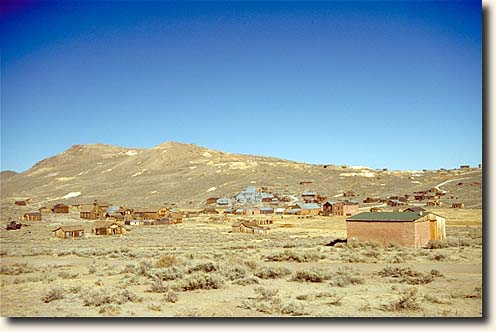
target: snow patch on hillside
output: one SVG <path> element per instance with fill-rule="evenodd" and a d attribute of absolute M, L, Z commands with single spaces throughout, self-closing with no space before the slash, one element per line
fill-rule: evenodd
<path fill-rule="evenodd" d="M 130 176 L 135 177 L 141 175 L 147 170 L 145 169 L 143 169 L 143 170 L 136 173 Z"/>
<path fill-rule="evenodd" d="M 190 166 L 189 169 L 195 169 L 198 167 L 196 166 Z"/>
<path fill-rule="evenodd" d="M 205 157 L 209 158 L 213 156 L 208 152 L 204 152 L 202 155 Z"/>
<path fill-rule="evenodd" d="M 214 187 L 209 188 L 206 192 L 211 192 L 216 190 L 218 188 Z"/>
<path fill-rule="evenodd" d="M 62 198 L 66 199 L 74 197 L 77 197 L 81 195 L 81 192 L 69 192 L 69 193 L 62 197 Z"/>
<path fill-rule="evenodd" d="M 107 173 L 113 170 L 112 169 L 112 168 L 105 170 L 101 172 L 102 174 Z"/>
<path fill-rule="evenodd" d="M 362 170 L 361 172 L 357 172 L 341 173 L 338 175 L 341 177 L 352 177 L 356 176 L 365 177 L 375 177 L 375 173 L 372 172 L 367 170 Z"/>
<path fill-rule="evenodd" d="M 139 153 L 135 150 L 130 150 L 126 152 L 125 155 L 129 156 L 133 156 L 138 154 Z"/>

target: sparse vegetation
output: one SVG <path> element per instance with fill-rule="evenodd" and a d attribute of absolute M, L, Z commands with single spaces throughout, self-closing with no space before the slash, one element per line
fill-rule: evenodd
<path fill-rule="evenodd" d="M 420 272 L 415 270 L 411 267 L 391 267 L 387 266 L 376 274 L 382 277 L 389 278 L 391 282 L 406 283 L 412 285 L 419 285 L 431 283 L 436 277 L 440 277 L 443 275 L 437 270 L 432 270 L 428 273 Z"/>
<path fill-rule="evenodd" d="M 56 300 L 59 300 L 64 298 L 64 293 L 65 293 L 64 289 L 60 288 L 53 288 L 45 294 L 42 299 L 42 300 L 44 303 L 48 303 L 52 302 Z"/>
<path fill-rule="evenodd" d="M 282 278 L 286 276 L 291 274 L 291 270 L 287 268 L 283 267 L 277 267 L 267 266 L 269 267 L 264 267 L 255 272 L 255 276 L 260 278 L 263 279 L 275 279 Z"/>
<path fill-rule="evenodd" d="M 415 288 L 410 288 L 403 291 L 399 299 L 395 300 L 388 304 L 383 306 L 384 310 L 396 312 L 397 311 L 419 311 L 421 307 L 419 298 L 418 297 L 418 290 Z"/>

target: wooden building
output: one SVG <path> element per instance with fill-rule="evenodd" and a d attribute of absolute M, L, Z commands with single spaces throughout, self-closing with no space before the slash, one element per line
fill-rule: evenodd
<path fill-rule="evenodd" d="M 108 220 L 120 222 L 123 222 L 125 220 L 125 216 L 120 213 L 106 213 L 105 215 L 105 219 Z"/>
<path fill-rule="evenodd" d="M 442 202 L 437 200 L 431 200 L 432 201 L 428 201 L 426 204 L 426 206 L 442 206 Z"/>
<path fill-rule="evenodd" d="M 453 203 L 451 204 L 451 208 L 464 208 L 464 203 L 460 203 L 456 202 L 458 203 Z"/>
<path fill-rule="evenodd" d="M 423 208 L 419 206 L 415 206 L 413 207 L 409 207 L 402 211 L 405 212 L 414 212 L 418 213 L 425 212 L 427 211 Z"/>
<path fill-rule="evenodd" d="M 208 207 L 200 211 L 201 214 L 219 214 L 219 210 L 218 212 L 215 208 L 211 207 Z"/>
<path fill-rule="evenodd" d="M 15 205 L 20 206 L 26 206 L 27 204 L 27 200 L 17 200 L 19 201 L 15 201 Z"/>
<path fill-rule="evenodd" d="M 387 201 L 387 205 L 393 207 L 405 205 L 405 202 L 403 202 L 399 200 L 394 199 L 390 199 Z"/>
<path fill-rule="evenodd" d="M 206 204 L 210 205 L 211 204 L 217 204 L 217 199 L 218 201 L 219 197 L 209 197 L 211 198 L 207 198 L 206 203 Z"/>
<path fill-rule="evenodd" d="M 54 205 L 52 209 L 53 213 L 69 213 L 69 206 L 61 203 Z"/>
<path fill-rule="evenodd" d="M 92 229 L 92 234 L 97 235 L 118 235 L 125 234 L 126 230 L 123 225 L 117 222 L 111 221 L 97 221 L 93 224 Z"/>
<path fill-rule="evenodd" d="M 371 209 L 370 207 L 370 212 L 381 212 L 384 210 L 380 207 L 372 207 Z"/>
<path fill-rule="evenodd" d="M 253 223 L 248 222 L 244 221 L 239 221 L 232 224 L 232 232 L 236 233 L 240 233 L 261 234 L 270 234 L 270 228 L 266 226 L 260 226 Z"/>
<path fill-rule="evenodd" d="M 274 208 L 270 207 L 261 207 L 259 211 L 260 211 L 260 214 L 273 214 L 274 212 Z"/>
<path fill-rule="evenodd" d="M 27 221 L 42 221 L 42 214 L 39 212 L 29 212 L 24 214 L 22 220 Z"/>
<path fill-rule="evenodd" d="M 164 208 L 154 207 L 147 207 L 145 208 L 136 208 L 132 213 L 132 219 L 137 220 L 154 220 L 159 218 L 159 210 L 161 214 L 161 218 L 163 216 L 167 210 L 164 206 Z"/>
<path fill-rule="evenodd" d="M 423 247 L 431 240 L 445 240 L 445 218 L 430 213 L 402 212 L 364 212 L 351 217 L 346 220 L 347 224 L 347 235 L 348 241 L 353 240 L 362 242 L 367 241 L 371 241 L 378 242 L 384 245 L 393 244 L 409 247 L 413 247 L 418 248 Z"/>
<path fill-rule="evenodd" d="M 44 206 L 45 207 L 41 207 L 37 210 L 41 213 L 52 213 L 52 209 Z"/>
<path fill-rule="evenodd" d="M 80 238 L 84 237 L 84 235 L 85 231 L 83 226 L 79 225 L 75 225 L 71 226 L 61 226 L 52 231 L 53 232 L 55 237 L 64 238 Z"/>
<path fill-rule="evenodd" d="M 106 210 L 101 207 L 95 203 L 92 205 L 83 205 L 81 208 L 80 214 L 80 218 L 84 219 L 93 220 L 102 220 L 105 218 Z"/>

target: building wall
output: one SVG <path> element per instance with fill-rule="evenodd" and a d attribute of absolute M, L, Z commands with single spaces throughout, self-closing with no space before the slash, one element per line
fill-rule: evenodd
<path fill-rule="evenodd" d="M 348 216 L 350 216 L 358 213 L 359 209 L 357 204 L 352 204 L 354 205 L 344 205 L 342 208 L 343 215 Z"/>
<path fill-rule="evenodd" d="M 365 241 L 374 241 L 386 245 L 392 243 L 408 247 L 417 247 L 417 244 L 424 240 L 426 238 L 429 242 L 429 223 L 425 222 L 421 223 L 426 227 L 416 227 L 415 222 L 381 222 L 373 221 L 369 222 L 355 221 L 347 222 L 347 239 L 355 239 L 362 242 Z M 423 232 L 421 236 L 416 236 L 414 231 Z"/>
<path fill-rule="evenodd" d="M 67 206 L 63 207 L 58 207 L 53 209 L 53 212 L 56 213 L 69 213 L 69 207 Z"/>
<path fill-rule="evenodd" d="M 430 240 L 430 222 L 429 220 L 426 220 L 422 221 L 418 221 L 414 223 L 415 235 L 415 247 L 419 248 L 425 246 Z"/>

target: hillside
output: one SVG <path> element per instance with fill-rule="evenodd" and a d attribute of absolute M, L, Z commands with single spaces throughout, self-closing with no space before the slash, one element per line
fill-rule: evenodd
<path fill-rule="evenodd" d="M 292 193 L 300 193 L 305 190 L 313 190 L 331 198 L 338 198 L 343 191 L 352 190 L 358 194 L 360 202 L 367 196 L 399 195 L 426 189 L 447 181 L 441 188 L 450 191 L 444 200 L 449 203 L 452 194 L 469 207 L 481 207 L 482 169 L 468 169 L 421 171 L 387 171 L 358 167 L 306 164 L 275 158 L 233 154 L 212 150 L 195 145 L 172 142 L 167 142 L 149 149 L 134 149 L 100 144 L 90 145 L 75 145 L 59 154 L 41 161 L 25 172 L 17 174 L 2 172 L 1 181 L 1 193 L 2 205 L 9 204 L 15 199 L 32 198 L 34 205 L 39 206 L 59 201 L 67 203 L 84 203 L 99 199 L 122 205 L 154 205 L 173 202 L 184 208 L 202 206 L 206 198 L 213 196 L 219 197 L 235 195 L 247 185 L 266 186 Z M 301 181 L 312 181 L 307 185 L 301 185 Z"/>

